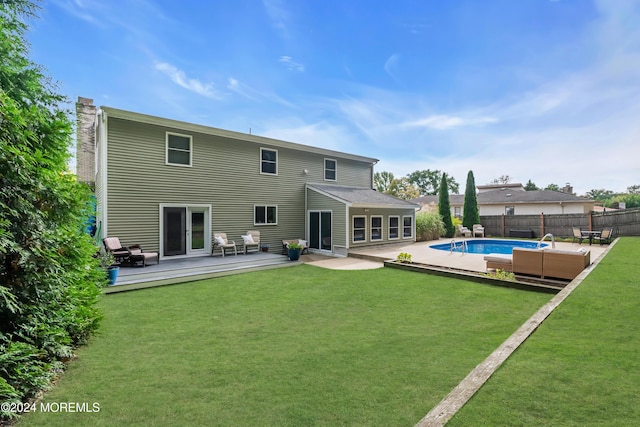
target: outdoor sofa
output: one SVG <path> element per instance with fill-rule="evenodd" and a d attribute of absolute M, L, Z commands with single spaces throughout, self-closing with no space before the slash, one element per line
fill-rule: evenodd
<path fill-rule="evenodd" d="M 590 265 L 590 251 L 585 251 L 581 249 L 577 251 L 569 251 L 554 249 L 534 249 L 514 248 L 512 256 L 492 254 L 485 256 L 486 268 L 499 269 L 510 271 L 516 274 L 522 274 L 536 276 L 543 278 L 573 279 L 588 266 Z"/>

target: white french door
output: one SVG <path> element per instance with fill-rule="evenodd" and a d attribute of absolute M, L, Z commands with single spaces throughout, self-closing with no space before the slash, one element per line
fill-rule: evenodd
<path fill-rule="evenodd" d="M 159 207 L 161 211 L 160 216 L 161 220 L 160 225 L 161 252 L 163 257 L 179 256 L 189 256 L 204 255 L 210 253 L 211 243 L 210 238 L 206 237 L 211 235 L 210 226 L 210 205 L 188 205 L 164 204 Z"/>

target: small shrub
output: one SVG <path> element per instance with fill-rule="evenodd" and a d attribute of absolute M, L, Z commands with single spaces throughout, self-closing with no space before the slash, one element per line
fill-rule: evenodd
<path fill-rule="evenodd" d="M 444 224 L 438 212 L 420 212 L 416 214 L 416 228 L 417 240 L 420 241 L 437 240 L 440 236 L 444 234 L 445 230 Z"/>
<path fill-rule="evenodd" d="M 514 281 L 516 280 L 514 272 L 510 272 L 505 270 L 499 269 L 495 269 L 497 270 L 493 273 L 485 273 L 486 276 L 500 280 L 507 281 Z"/>
<path fill-rule="evenodd" d="M 399 262 L 406 263 L 412 263 L 412 258 L 411 254 L 403 252 L 399 254 L 398 255 L 396 260 Z"/>

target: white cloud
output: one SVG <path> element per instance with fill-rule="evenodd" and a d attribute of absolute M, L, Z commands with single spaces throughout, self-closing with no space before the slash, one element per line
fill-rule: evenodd
<path fill-rule="evenodd" d="M 283 63 L 289 70 L 294 71 L 301 72 L 305 71 L 305 68 L 303 64 L 294 61 L 292 57 L 288 56 L 282 56 L 279 58 L 279 62 Z"/>
<path fill-rule="evenodd" d="M 288 28 L 291 19 L 290 14 L 286 8 L 285 9 L 284 1 L 280 0 L 263 0 L 263 4 L 266 10 L 272 24 L 284 39 L 289 39 L 289 32 Z"/>
<path fill-rule="evenodd" d="M 203 96 L 214 99 L 222 99 L 222 96 L 214 88 L 214 86 L 211 82 L 206 84 L 197 79 L 189 78 L 186 76 L 185 72 L 168 63 L 160 62 L 155 64 L 155 68 L 166 75 L 176 84 L 188 90 Z"/>
<path fill-rule="evenodd" d="M 404 126 L 422 127 L 440 130 L 443 130 L 460 127 L 496 123 L 497 119 L 490 117 L 480 117 L 465 119 L 457 116 L 439 115 L 434 115 L 421 119 L 405 123 Z"/>
<path fill-rule="evenodd" d="M 397 67 L 398 61 L 399 63 L 400 55 L 398 54 L 393 54 L 385 61 L 384 68 L 385 72 L 394 80 L 397 81 L 397 78 L 395 74 L 395 70 Z"/>

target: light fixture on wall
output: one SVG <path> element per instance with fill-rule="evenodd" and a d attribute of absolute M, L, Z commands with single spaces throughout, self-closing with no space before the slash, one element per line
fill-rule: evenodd
<path fill-rule="evenodd" d="M 366 209 L 365 207 L 364 212 L 368 212 L 371 210 L 367 208 Z"/>
<path fill-rule="evenodd" d="M 309 170 L 307 169 L 303 169 L 303 172 L 306 176 L 309 172 Z"/>

